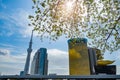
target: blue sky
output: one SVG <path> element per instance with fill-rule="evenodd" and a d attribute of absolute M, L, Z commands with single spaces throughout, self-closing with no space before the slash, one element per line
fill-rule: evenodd
<path fill-rule="evenodd" d="M 32 0 L 0 0 L 0 73 L 3 74 L 17 74 L 24 69 L 25 60 L 27 53 L 26 49 L 28 48 L 28 45 L 32 28 L 28 26 L 29 20 L 28 21 L 28 16 L 29 14 L 33 14 L 33 10 L 31 9 L 32 5 L 33 5 Z M 58 40 L 54 42 L 49 43 L 51 42 L 47 39 L 43 39 L 45 40 L 42 42 L 41 42 L 39 37 L 37 37 L 37 33 L 35 31 L 34 35 L 33 44 L 33 51 L 31 56 L 31 60 L 32 58 L 37 49 L 41 48 L 39 47 L 44 47 L 48 49 L 49 67 L 49 73 L 66 74 L 68 74 L 68 51 L 67 39 L 62 37 Z M 120 50 L 117 51 L 113 53 L 115 54 L 106 54 L 103 56 L 107 59 L 116 60 L 115 64 L 117 65 L 117 69 L 120 70 Z M 117 71 L 117 74 L 120 74 L 120 71 Z"/>

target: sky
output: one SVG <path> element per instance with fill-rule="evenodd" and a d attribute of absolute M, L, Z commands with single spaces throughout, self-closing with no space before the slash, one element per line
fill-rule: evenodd
<path fill-rule="evenodd" d="M 0 0 L 0 74 L 5 75 L 10 75 L 19 74 L 20 72 L 20 71 L 24 70 L 24 67 L 27 54 L 27 50 L 29 43 L 31 32 L 33 28 L 28 26 L 29 21 L 28 16 L 28 15 L 33 14 L 32 5 L 33 5 L 32 0 Z M 55 73 L 59 75 L 68 75 L 69 73 L 69 69 L 68 52 L 68 48 L 67 39 L 63 37 L 60 37 L 60 39 L 56 41 L 49 41 L 48 39 L 44 39 L 44 40 L 45 41 L 41 42 L 39 37 L 37 37 L 37 33 L 34 33 L 33 42 L 33 46 L 32 48 L 33 50 L 31 54 L 31 62 L 35 53 L 38 49 L 42 47 L 47 48 L 48 57 L 49 63 L 48 69 L 48 73 Z M 104 56 L 105 59 L 115 60 L 114 64 L 117 65 L 117 74 L 120 74 L 120 49 L 111 54 L 106 53 Z"/>

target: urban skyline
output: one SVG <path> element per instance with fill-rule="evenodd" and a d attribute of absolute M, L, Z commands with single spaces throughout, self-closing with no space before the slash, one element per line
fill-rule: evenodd
<path fill-rule="evenodd" d="M 20 71 L 24 69 L 24 66 L 27 53 L 26 49 L 28 48 L 28 43 L 29 41 L 32 28 L 27 26 L 28 22 L 29 23 L 28 19 L 28 15 L 33 13 L 32 12 L 31 6 L 32 8 L 32 1 L 30 0 L 16 0 L 12 1 L 4 0 L 0 0 L 0 73 L 4 74 L 19 74 Z M 68 39 L 61 37 L 58 41 L 54 42 L 51 41 L 51 44 L 48 42 L 50 42 L 48 39 L 44 39 L 44 40 L 45 41 L 41 42 L 39 37 L 36 37 L 37 34 L 35 34 L 35 36 L 33 39 L 33 52 L 31 53 L 32 57 L 38 48 L 43 47 L 44 47 L 48 49 L 48 57 L 50 62 L 49 63 L 49 67 L 48 72 L 51 73 L 63 74 L 67 74 L 69 73 L 68 66 L 68 52 L 67 41 Z M 120 53 L 119 55 L 120 50 L 118 50 L 118 51 L 111 54 L 108 54 L 110 53 L 104 55 L 106 60 L 107 59 L 116 60 L 114 64 L 118 65 L 117 70 L 118 70 L 117 73 L 120 74 Z M 60 59 L 61 61 L 62 62 L 58 63 Z M 63 56 L 64 54 L 64 57 L 60 57 Z M 27 3 L 29 4 L 26 4 Z"/>

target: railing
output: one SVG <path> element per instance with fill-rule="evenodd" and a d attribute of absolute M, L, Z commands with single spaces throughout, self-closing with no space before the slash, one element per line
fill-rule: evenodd
<path fill-rule="evenodd" d="M 72 75 L 28 75 L 24 76 L 14 75 L 2 75 L 1 77 L 0 75 L 0 80 L 14 79 L 89 79 L 87 80 L 92 79 L 120 79 L 120 75 L 82 75 L 84 76 L 80 75 L 81 76 L 75 75 L 76 76 Z"/>

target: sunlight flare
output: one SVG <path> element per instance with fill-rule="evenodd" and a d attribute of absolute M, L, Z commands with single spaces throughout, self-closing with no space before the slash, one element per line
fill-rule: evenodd
<path fill-rule="evenodd" d="M 66 11 L 72 11 L 74 8 L 74 0 L 73 1 L 69 0 L 70 1 L 67 1 L 65 5 L 66 9 Z"/>

